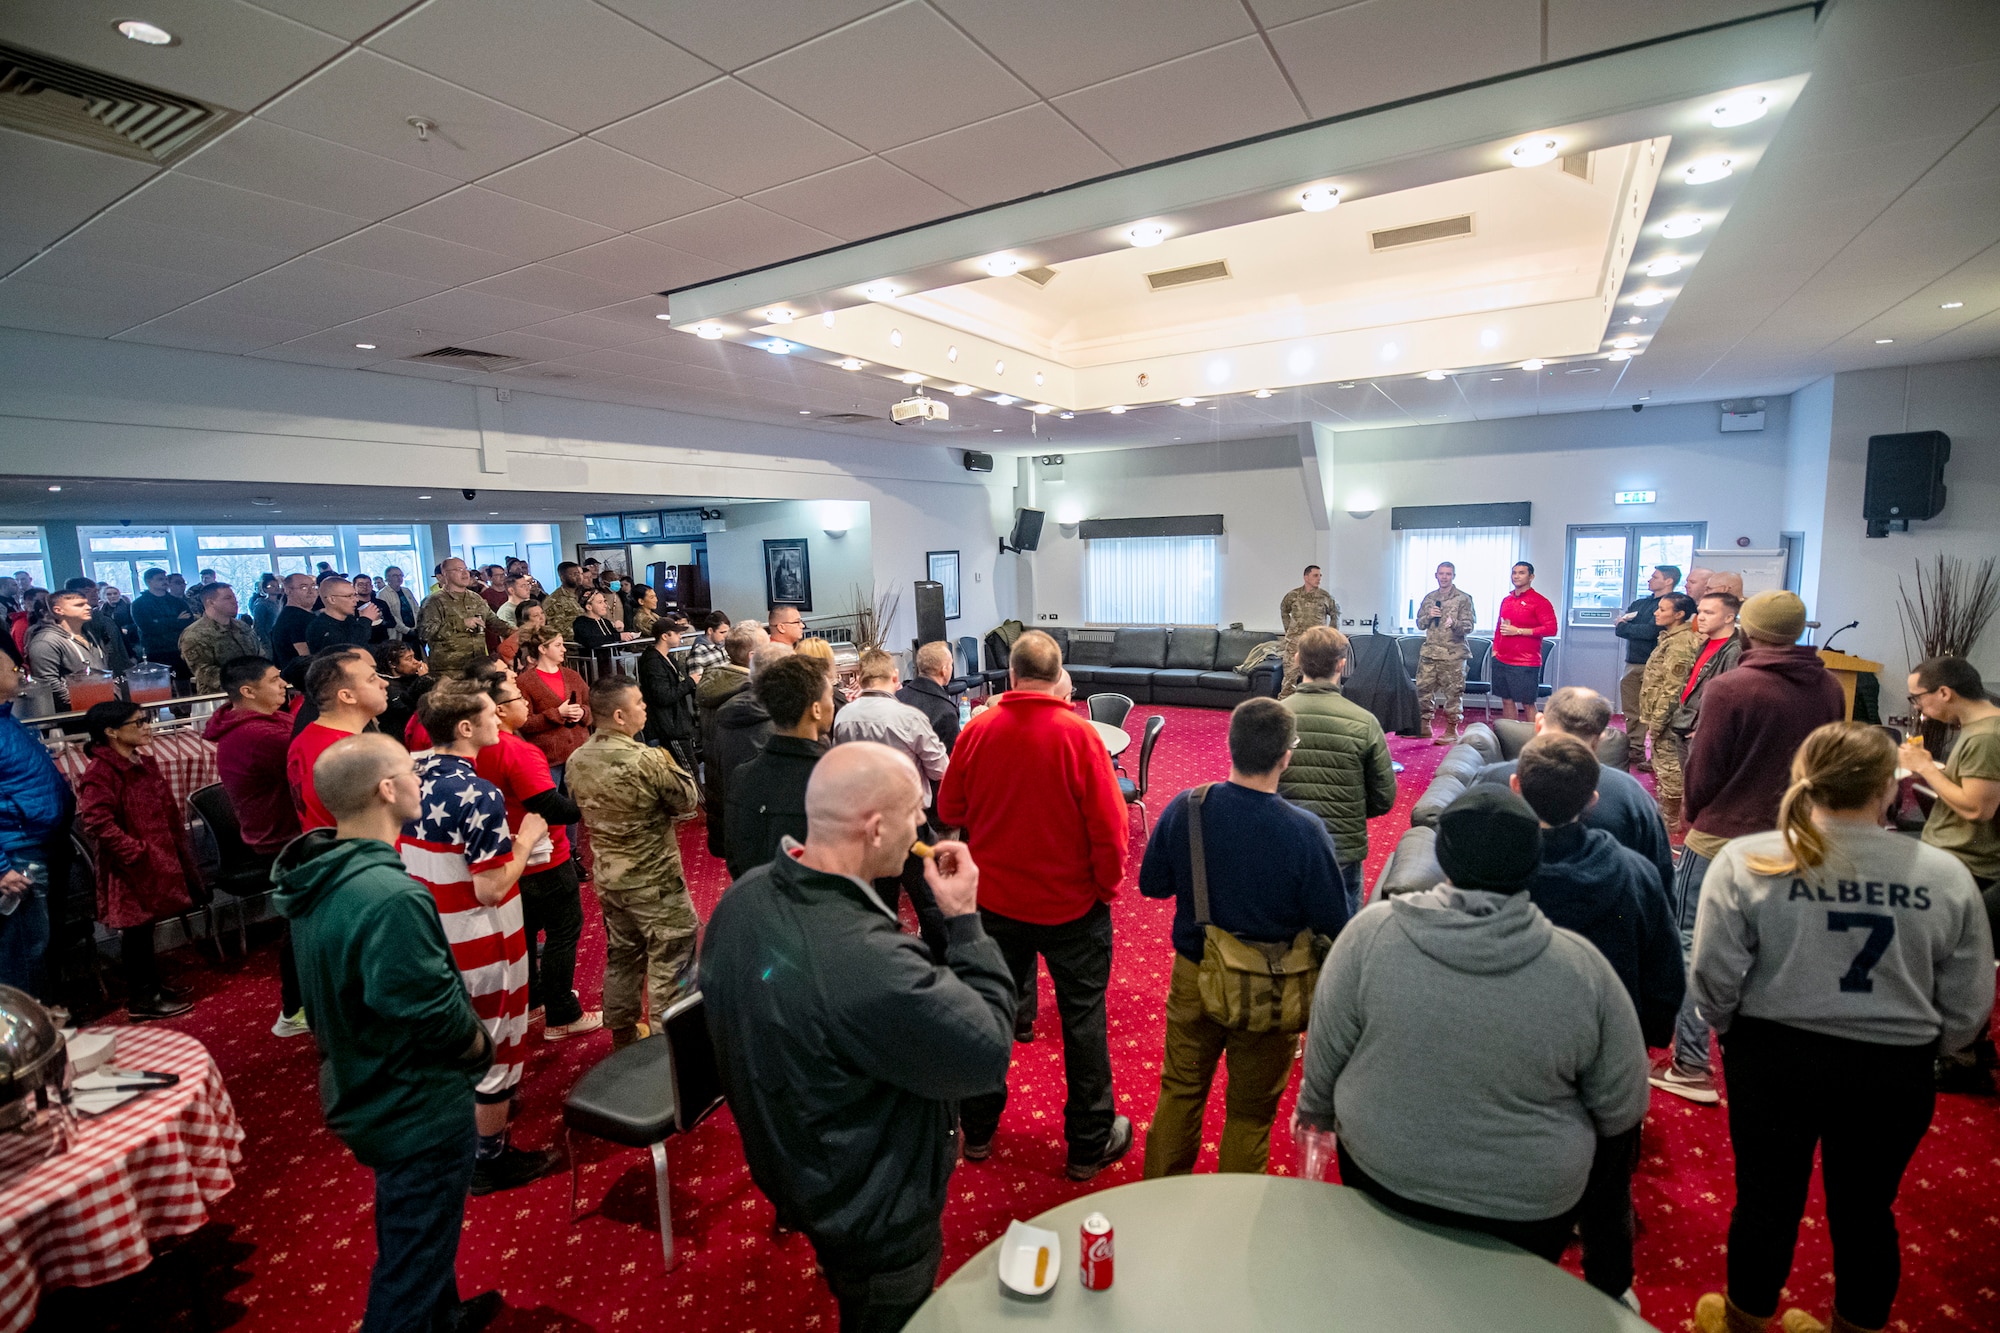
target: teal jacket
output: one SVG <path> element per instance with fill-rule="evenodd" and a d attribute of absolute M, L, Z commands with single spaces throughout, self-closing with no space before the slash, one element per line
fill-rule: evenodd
<path fill-rule="evenodd" d="M 1334 839 L 1338 861 L 1345 867 L 1364 860 L 1368 853 L 1367 820 L 1387 814 L 1395 804 L 1397 789 L 1395 774 L 1381 725 L 1374 715 L 1342 695 L 1337 687 L 1305 682 L 1281 702 L 1293 713 L 1300 740 L 1279 783 L 1279 794 L 1318 816 Z"/>
<path fill-rule="evenodd" d="M 474 1088 L 490 1064 L 491 1044 L 468 996 L 429 892 L 407 874 L 393 846 L 370 839 L 338 840 L 330 828 L 308 833 L 288 846 L 274 869 L 276 911 L 288 918 L 304 1006 L 321 1054 L 321 1098 L 327 1126 L 347 1144 L 361 1164 L 376 1168 L 467 1138 L 473 1133 Z"/>

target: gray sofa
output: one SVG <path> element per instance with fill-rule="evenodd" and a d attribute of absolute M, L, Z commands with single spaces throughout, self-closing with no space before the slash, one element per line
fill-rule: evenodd
<path fill-rule="evenodd" d="M 1487 765 L 1514 759 L 1534 733 L 1532 726 L 1522 721 L 1497 720 L 1490 724 L 1477 722 L 1466 727 L 1461 743 L 1451 748 L 1440 762 L 1429 786 L 1411 809 L 1412 827 L 1434 828 L 1440 814 L 1477 779 L 1479 771 Z M 1596 749 L 1600 764 L 1623 770 L 1628 767 L 1628 738 L 1624 731 L 1614 728 L 1605 733 Z"/>
<path fill-rule="evenodd" d="M 1252 695 L 1276 696 L 1283 668 L 1275 659 L 1245 676 L 1234 670 L 1257 645 L 1282 638 L 1276 631 L 1165 627 L 1119 628 L 1109 643 L 1099 639 L 1072 639 L 1066 627 L 1044 630 L 1058 641 L 1078 699 L 1104 693 L 1123 694 L 1138 703 L 1231 708 Z M 1004 685 L 1006 664 L 997 634 L 987 638 L 988 676 Z"/>

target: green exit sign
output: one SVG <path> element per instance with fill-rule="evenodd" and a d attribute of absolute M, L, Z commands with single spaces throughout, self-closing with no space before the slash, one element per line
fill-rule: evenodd
<path fill-rule="evenodd" d="M 1656 503 L 1656 492 L 1649 490 L 1633 490 L 1631 491 L 1619 491 L 1614 494 L 1614 502 L 1619 505 L 1648 504 Z"/>

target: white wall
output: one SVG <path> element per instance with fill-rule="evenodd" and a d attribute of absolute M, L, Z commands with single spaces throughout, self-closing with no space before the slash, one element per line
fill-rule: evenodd
<path fill-rule="evenodd" d="M 735 618 L 765 619 L 767 611 L 762 544 L 765 540 L 806 538 L 813 607 L 803 613 L 809 621 L 852 611 L 856 584 L 869 596 L 875 579 L 872 551 L 872 525 L 869 504 L 849 501 L 788 501 L 723 506 L 727 532 L 711 533 L 708 539 L 712 604 Z M 827 528 L 845 528 L 845 536 L 831 537 Z"/>
<path fill-rule="evenodd" d="M 1783 530 L 1803 534 L 1799 595 L 1810 609 L 1818 604 L 1821 567 L 1828 543 L 1824 522 L 1828 467 L 1828 443 L 1832 427 L 1835 378 L 1830 376 L 1793 393 L 1789 429 Z"/>

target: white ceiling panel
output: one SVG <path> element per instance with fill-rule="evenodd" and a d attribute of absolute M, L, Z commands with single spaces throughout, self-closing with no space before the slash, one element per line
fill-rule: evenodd
<path fill-rule="evenodd" d="M 531 262 L 606 239 L 614 234 L 611 229 L 474 186 L 470 186 L 397 216 L 395 225 L 477 248 L 495 250 Z"/>
<path fill-rule="evenodd" d="M 661 292 L 726 275 L 731 270 L 726 265 L 632 236 L 625 235 L 545 260 L 544 264 L 625 288 Z"/>
<path fill-rule="evenodd" d="M 1056 107 L 1094 141 L 1128 167 L 1248 137 L 1302 122 L 1306 117 L 1260 38 L 1249 38 L 1160 65 L 1054 99 Z"/>
<path fill-rule="evenodd" d="M 1033 92 L 921 0 L 910 0 L 741 71 L 737 77 L 851 140 L 877 152 L 1015 109 L 1036 100 Z"/>
<path fill-rule="evenodd" d="M 256 245 L 207 232 L 141 222 L 113 212 L 98 217 L 65 239 L 56 252 L 177 270 L 216 279 L 220 286 L 275 266 L 293 256 L 291 251 Z"/>
<path fill-rule="evenodd" d="M 0 232 L 12 243 L 30 249 L 52 243 L 156 172 L 146 164 L 0 128 L 0 180 L 9 183 L 0 190 Z"/>
<path fill-rule="evenodd" d="M 437 342 L 444 343 L 517 328 L 543 321 L 560 311 L 532 303 L 458 288 L 402 305 L 373 318 L 386 320 L 399 329 L 424 331 L 441 335 Z"/>
<path fill-rule="evenodd" d="M 529 157 L 572 137 L 564 128 L 369 51 L 357 49 L 265 108 L 263 116 L 280 124 L 467 182 Z M 421 139 L 409 119 L 423 118 L 435 126 Z"/>
<path fill-rule="evenodd" d="M 573 312 L 588 310 L 629 299 L 638 294 L 628 287 L 606 284 L 572 272 L 544 265 L 529 265 L 470 285 L 466 290 L 489 293 Z"/>
<path fill-rule="evenodd" d="M 734 0 L 722 5 L 703 0 L 600 0 L 604 4 L 723 69 L 737 69 L 885 7 L 886 0 Z"/>
<path fill-rule="evenodd" d="M 742 200 L 733 201 L 646 229 L 639 234 L 646 239 L 742 270 L 839 244 L 839 238 Z"/>
<path fill-rule="evenodd" d="M 455 188 L 459 183 L 451 178 L 374 155 L 257 118 L 247 118 L 177 168 L 185 174 L 321 208 L 374 219 L 383 218 Z"/>
<path fill-rule="evenodd" d="M 328 261 L 317 256 L 307 256 L 251 278 L 211 297 L 203 305 L 220 310 L 238 310 L 248 313 L 283 312 L 286 317 L 323 329 L 444 290 L 439 283 Z"/>
<path fill-rule="evenodd" d="M 853 241 L 965 211 L 963 204 L 879 157 L 871 157 L 754 195 L 751 202 L 792 219 Z"/>
<path fill-rule="evenodd" d="M 386 224 L 376 224 L 315 251 L 315 257 L 375 270 L 454 285 L 469 283 L 519 266 L 518 258 Z"/>
<path fill-rule="evenodd" d="M 255 354 L 285 359 L 295 359 L 319 364 L 364 366 L 432 350 L 437 344 L 416 335 L 398 337 L 384 334 L 361 337 L 344 328 L 334 328 L 261 349 Z M 356 343 L 371 343 L 369 348 L 359 348 Z"/>
<path fill-rule="evenodd" d="M 181 39 L 172 46 L 150 46 L 123 37 L 114 24 L 136 16 L 127 0 L 17 0 L 0 7 L 0 39 L 143 83 L 241 111 L 251 111 L 342 50 L 342 43 L 329 35 L 236 0 L 146 0 L 143 17 Z"/>
<path fill-rule="evenodd" d="M 448 80 L 577 131 L 591 130 L 706 82 L 719 71 L 631 21 L 589 0 L 433 0 L 368 41 L 369 47 Z"/>
<path fill-rule="evenodd" d="M 2000 32 L 1990 0 L 1929 0 L 1916 5 L 1899 0 L 1843 0 L 1823 17 L 1814 53 L 1815 83 L 1838 83 L 1941 70 L 2000 55 Z"/>
<path fill-rule="evenodd" d="M 634 320 L 606 316 L 604 311 L 592 314 L 569 314 L 523 326 L 519 332 L 576 343 L 590 347 L 610 347 L 644 341 L 656 337 L 663 324 L 655 323 L 647 327 Z M 664 312 L 665 301 L 657 303 Z"/>
<path fill-rule="evenodd" d="M 177 300 L 148 299 L 131 293 L 85 291 L 69 286 L 55 286 L 12 278 L 0 282 L 0 322 L 8 326 L 90 337 L 105 337 L 159 315 L 181 303 Z"/>
<path fill-rule="evenodd" d="M 242 353 L 309 334 L 315 330 L 310 324 L 246 314 L 241 311 L 215 308 L 203 303 L 194 303 L 119 334 L 122 339 L 209 351 Z"/>
<path fill-rule="evenodd" d="M 258 8 L 280 14 L 351 41 L 360 39 L 398 14 L 414 7 L 421 0 L 249 0 Z"/>
<path fill-rule="evenodd" d="M 1267 30 L 1324 12 L 1366 2 L 1366 0 L 1244 0 L 1248 7 Z"/>
<path fill-rule="evenodd" d="M 1548 60 L 1561 60 L 1768 12 L 1778 6 L 1771 0 L 1676 0 L 1672 5 L 1636 5 L 1618 0 L 1546 0 Z"/>
<path fill-rule="evenodd" d="M 1397 377 L 1377 382 L 1378 388 L 1414 420 L 1419 422 L 1449 419 L 1455 415 L 1470 415 L 1470 410 L 1463 395 L 1450 377 L 1436 382 L 1417 377 Z"/>
<path fill-rule="evenodd" d="M 883 157 L 974 208 L 1010 200 L 1116 171 L 1120 165 L 1047 105 L 1040 103 L 889 151 Z"/>
<path fill-rule="evenodd" d="M 109 258 L 61 246 L 42 254 L 14 274 L 23 280 L 85 291 L 109 293 L 126 292 L 141 303 L 158 305 L 161 312 L 212 293 L 230 285 L 231 279 Z"/>
<path fill-rule="evenodd" d="M 481 181 L 482 187 L 626 232 L 723 202 L 728 195 L 589 138 L 575 140 Z"/>
<path fill-rule="evenodd" d="M 593 137 L 670 170 L 733 194 L 745 194 L 840 165 L 865 155 L 859 147 L 734 79 L 721 79 L 596 133 Z"/>
<path fill-rule="evenodd" d="M 364 227 L 369 220 L 171 172 L 158 177 L 116 205 L 111 215 L 160 225 L 208 232 L 297 255 Z"/>
<path fill-rule="evenodd" d="M 1270 40 L 1314 117 L 1325 117 L 1532 66 L 1538 61 L 1540 45 L 1540 5 L 1538 0 L 1485 0 L 1471 8 L 1456 0 L 1372 0 L 1272 30 Z"/>
<path fill-rule="evenodd" d="M 516 329 L 481 337 L 481 350 L 519 357 L 532 362 L 557 361 L 592 350 L 588 345 Z"/>
<path fill-rule="evenodd" d="M 1044 97 L 1051 97 L 1252 34 L 1254 27 L 1240 0 L 1101 0 L 1083 5 L 1071 0 L 936 0 L 941 9 Z"/>

